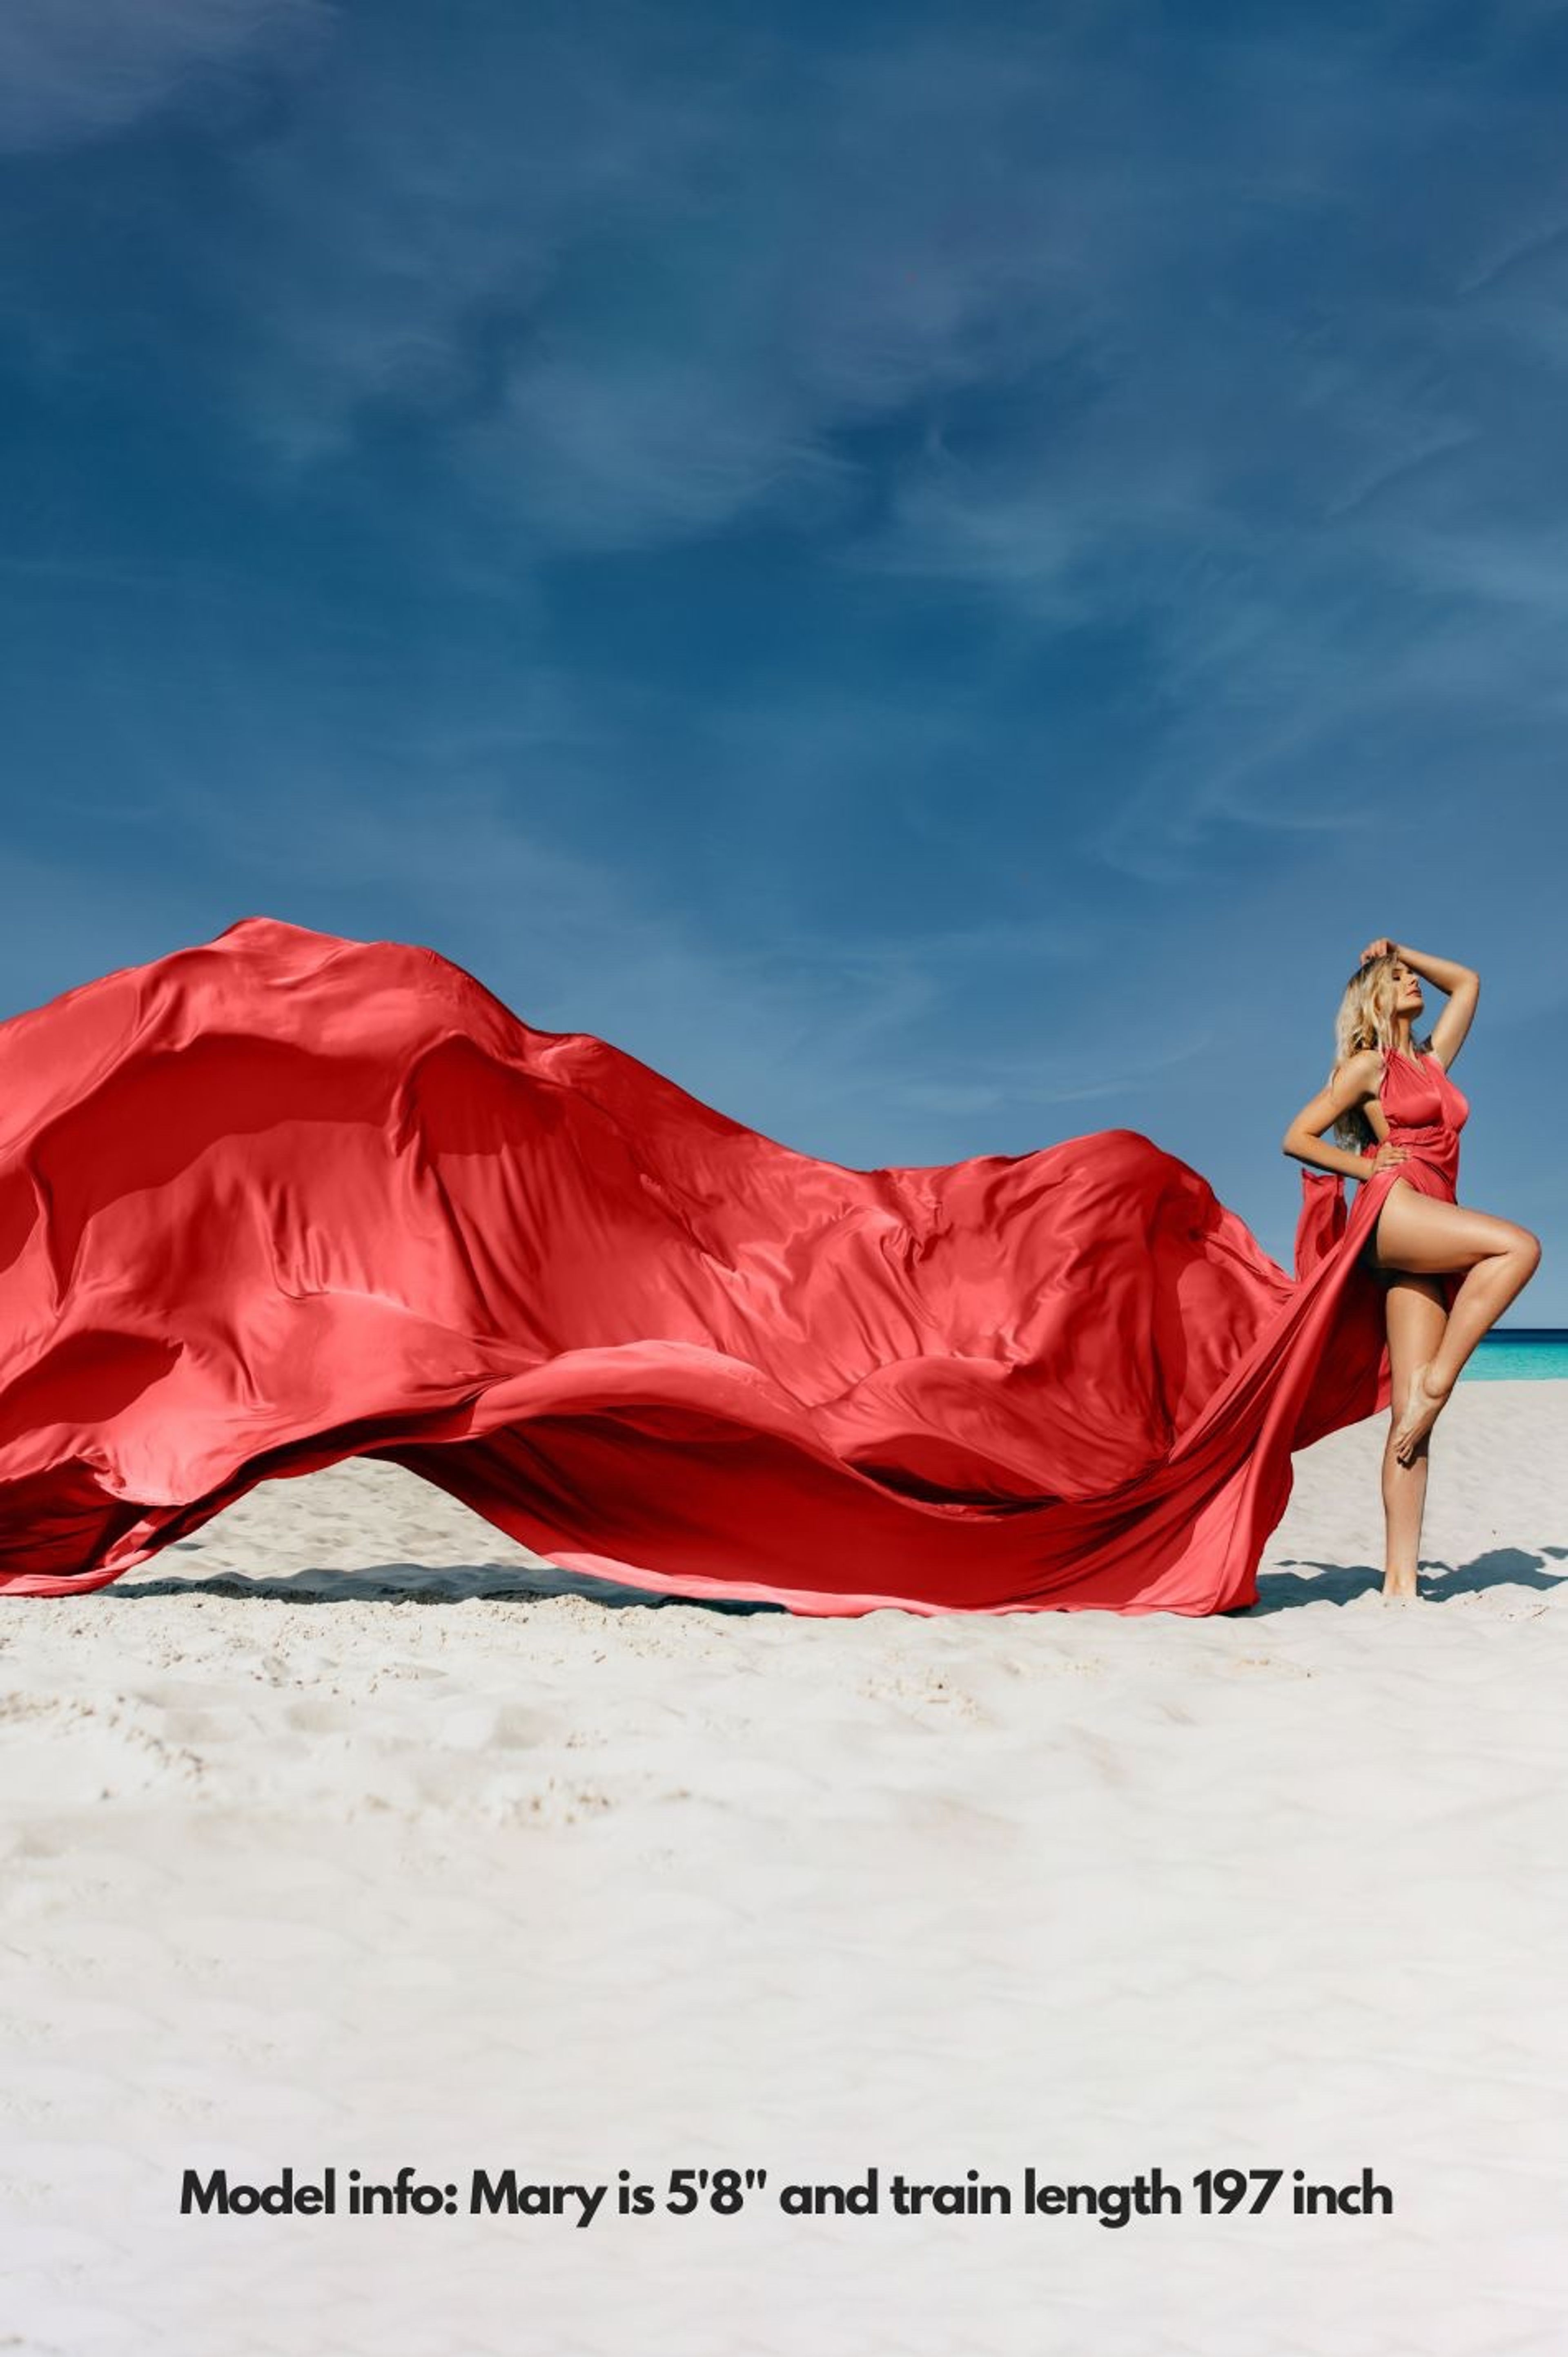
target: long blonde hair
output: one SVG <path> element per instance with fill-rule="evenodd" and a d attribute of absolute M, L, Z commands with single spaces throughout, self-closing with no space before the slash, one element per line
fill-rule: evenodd
<path fill-rule="evenodd" d="M 1348 982 L 1335 1021 L 1336 1060 L 1327 1079 L 1330 1085 L 1348 1058 L 1369 1048 L 1391 1048 L 1396 1045 L 1394 967 L 1398 953 L 1391 952 L 1361 965 Z M 1330 1135 L 1349 1151 L 1359 1152 L 1377 1136 L 1360 1106 L 1353 1106 L 1335 1121 Z M 1419 1056 L 1431 1050 L 1431 1033 L 1420 1043 L 1412 1039 L 1412 1051 Z"/>

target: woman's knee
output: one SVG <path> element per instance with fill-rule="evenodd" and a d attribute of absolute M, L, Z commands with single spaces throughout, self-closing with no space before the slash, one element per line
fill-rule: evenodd
<path fill-rule="evenodd" d="M 1541 1254 L 1541 1242 L 1534 1232 L 1520 1223 L 1501 1218 L 1494 1218 L 1491 1222 L 1494 1232 L 1490 1251 L 1492 1256 L 1509 1259 L 1530 1274 L 1538 1266 Z"/>

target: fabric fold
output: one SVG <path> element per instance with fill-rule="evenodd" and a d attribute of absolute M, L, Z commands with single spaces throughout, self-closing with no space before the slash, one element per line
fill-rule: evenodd
<path fill-rule="evenodd" d="M 1084 1609 L 1201 1614 L 1250 1604 L 1262 1550 L 1290 1496 L 1292 1451 L 1389 1404 L 1381 1287 L 1358 1257 L 1394 1172 L 1358 1186 L 1305 1172 L 1293 1279 L 1196 1171 L 1134 1130 L 1110 1129 L 1020 1155 L 863 1172 L 798 1153 L 729 1118 L 601 1039 L 533 1029 L 459 967 L 426 948 L 358 942 L 250 917 L 207 943 L 91 983 L 0 1026 L 0 1254 L 9 1309 L 0 1347 L 0 1585 L 23 1595 L 103 1587 L 257 1486 L 360 1454 L 401 1463 L 562 1566 L 661 1592 L 775 1600 L 802 1613 Z M 1386 1102 L 1438 1141 L 1404 1175 L 1439 1191 L 1455 1104 L 1409 1066 Z"/>

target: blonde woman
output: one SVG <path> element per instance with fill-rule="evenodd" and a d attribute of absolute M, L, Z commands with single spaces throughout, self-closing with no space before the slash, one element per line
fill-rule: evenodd
<path fill-rule="evenodd" d="M 1352 1224 L 1365 1230 L 1357 1262 L 1384 1289 L 1391 1396 L 1381 1480 L 1387 1526 L 1384 1597 L 1413 1598 L 1426 1486 L 1429 1435 L 1474 1347 L 1523 1289 L 1540 1263 L 1540 1239 L 1512 1221 L 1463 1206 L 1456 1199 L 1458 1139 L 1469 1105 L 1448 1074 L 1475 1016 L 1481 984 L 1472 968 L 1380 938 L 1369 944 L 1346 988 L 1336 1023 L 1337 1058 L 1326 1085 L 1294 1119 L 1283 1140 L 1283 1152 L 1307 1164 L 1364 1181 Z M 1424 1013 L 1423 979 L 1445 996 L 1446 1003 L 1427 1038 L 1418 1043 L 1413 1028 Z M 1330 1124 L 1338 1146 L 1322 1142 Z"/>

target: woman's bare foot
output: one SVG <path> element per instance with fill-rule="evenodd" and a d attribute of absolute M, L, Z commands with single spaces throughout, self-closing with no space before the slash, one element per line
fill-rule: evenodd
<path fill-rule="evenodd" d="M 1400 1463 L 1409 1464 L 1415 1448 L 1431 1429 L 1449 1396 L 1449 1390 L 1437 1391 L 1427 1383 L 1428 1362 L 1416 1367 L 1412 1373 L 1406 1407 L 1391 1442 Z"/>
<path fill-rule="evenodd" d="M 1385 1604 L 1391 1602 L 1408 1602 L 1417 1600 L 1419 1593 L 1416 1571 L 1398 1572 L 1386 1570 L 1380 1597 Z"/>

